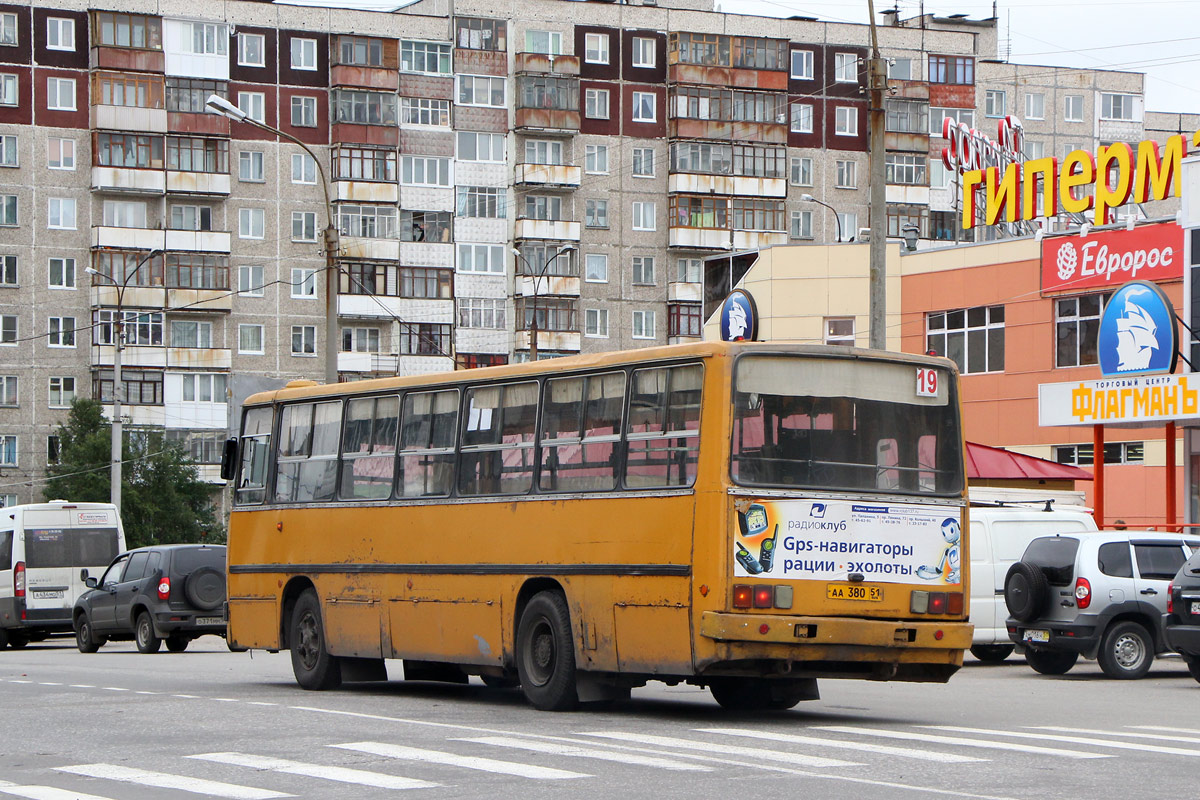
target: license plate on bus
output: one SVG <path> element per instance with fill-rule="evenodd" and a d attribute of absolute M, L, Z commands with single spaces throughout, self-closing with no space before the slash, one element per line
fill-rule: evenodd
<path fill-rule="evenodd" d="M 850 584 L 832 583 L 827 585 L 827 599 L 883 602 L 883 594 L 882 587 L 857 584 Z"/>
<path fill-rule="evenodd" d="M 1050 639 L 1050 633 L 1046 630 L 1026 630 L 1023 637 L 1024 641 L 1031 642 L 1048 643 Z"/>
<path fill-rule="evenodd" d="M 35 599 L 63 599 L 65 596 L 65 590 L 32 590 L 32 597 Z"/>
<path fill-rule="evenodd" d="M 224 619 L 221 617 L 197 617 L 194 622 L 198 625 L 220 625 L 224 624 Z"/>

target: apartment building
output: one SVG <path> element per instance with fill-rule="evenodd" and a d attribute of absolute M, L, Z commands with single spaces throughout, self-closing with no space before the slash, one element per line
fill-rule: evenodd
<path fill-rule="evenodd" d="M 0 3 L 0 501 L 37 500 L 46 463 L 56 458 L 55 431 L 75 395 L 113 401 L 117 322 L 124 329 L 122 414 L 132 430 L 160 426 L 187 443 L 211 479 L 233 408 L 251 391 L 324 375 L 327 273 L 322 231 L 336 225 L 338 372 L 342 379 L 447 370 L 541 357 L 695 340 L 701 336 L 704 261 L 795 241 L 849 241 L 869 226 L 865 65 L 870 37 L 867 25 L 721 14 L 698 0 L 640 0 L 640 4 L 549 1 L 420 0 L 393 13 L 308 8 L 239 0 L 217 4 L 98 2 Z M 944 117 L 981 126 L 991 115 L 1041 109 L 1028 128 L 1045 153 L 1120 138 L 1141 139 L 1141 75 L 996 64 L 996 22 L 884 14 L 878 37 L 889 65 L 887 184 L 888 235 L 954 238 L 954 182 L 938 166 Z M 253 120 L 303 142 L 307 149 L 256 126 L 205 111 L 211 93 L 225 97 Z M 852 320 L 832 320 L 827 337 L 855 337 Z M 1093 121 L 1075 133 L 1075 117 L 1050 124 L 1051 108 Z"/>

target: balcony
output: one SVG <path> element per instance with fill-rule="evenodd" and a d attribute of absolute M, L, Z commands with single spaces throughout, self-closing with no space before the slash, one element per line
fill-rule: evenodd
<path fill-rule="evenodd" d="M 222 115 L 206 113 L 167 111 L 167 118 L 168 131 L 182 133 L 192 136 L 230 136 L 230 120 Z"/>
<path fill-rule="evenodd" d="M 334 186 L 336 195 L 334 199 L 338 201 L 381 204 L 394 204 L 398 202 L 399 196 L 399 189 L 397 184 L 393 182 L 334 180 Z"/>
<path fill-rule="evenodd" d="M 166 230 L 165 235 L 166 249 L 172 251 L 201 252 L 222 253 L 227 254 L 231 252 L 231 236 L 230 232 L 206 231 Z"/>
<path fill-rule="evenodd" d="M 738 195 L 758 197 L 786 198 L 787 182 L 785 178 L 771 178 L 683 173 L 673 173 L 668 176 L 668 192 L 676 192 L 705 195 L 710 194 Z"/>
<path fill-rule="evenodd" d="M 166 173 L 160 169 L 145 169 L 118 167 L 93 166 L 91 173 L 92 190 L 142 194 L 163 195 L 166 190 Z"/>
<path fill-rule="evenodd" d="M 886 203 L 928 205 L 930 201 L 930 187 L 921 185 L 887 184 L 885 191 Z"/>
<path fill-rule="evenodd" d="M 521 52 L 515 54 L 514 73 L 552 74 L 567 76 L 578 76 L 580 71 L 580 60 L 578 56 L 561 54 L 555 55 L 536 53 Z"/>
<path fill-rule="evenodd" d="M 194 195 L 229 195 L 231 191 L 231 175 L 224 173 L 166 171 L 166 186 L 168 191 L 175 193 Z"/>
<path fill-rule="evenodd" d="M 398 240 L 394 239 L 340 236 L 340 255 L 344 258 L 369 260 L 374 261 L 399 261 L 400 245 Z"/>
<path fill-rule="evenodd" d="M 581 116 L 579 110 L 536 108 L 517 108 L 515 112 L 514 125 L 514 132 L 532 135 L 571 136 L 579 133 Z"/>
<path fill-rule="evenodd" d="M 166 427 L 167 414 L 163 405 L 133 405 L 124 402 L 121 407 L 123 423 L 135 427 L 154 427 L 161 428 Z M 113 415 L 113 407 L 111 403 L 102 405 L 102 412 L 106 418 L 111 420 Z"/>
<path fill-rule="evenodd" d="M 564 165 L 532 164 L 517 164 L 515 169 L 514 183 L 518 185 L 525 185 L 568 188 L 573 189 L 580 187 L 582 175 L 582 168 L 578 166 Z"/>
<path fill-rule="evenodd" d="M 109 46 L 96 46 L 91 49 L 90 65 L 92 69 L 110 70 L 122 72 L 140 72 L 163 73 L 165 69 L 165 55 L 163 51 Z"/>
<path fill-rule="evenodd" d="M 94 226 L 92 230 L 93 236 L 92 247 L 101 248 L 134 249 L 146 251 L 164 249 L 165 241 L 164 231 L 153 229 L 104 226 Z"/>
<path fill-rule="evenodd" d="M 788 243 L 788 233 L 784 231 L 757 231 L 735 230 L 733 234 L 733 247 L 734 251 L 757 250 L 777 245 L 784 245 Z"/>
<path fill-rule="evenodd" d="M 339 372 L 366 373 L 380 373 L 390 375 L 398 374 L 399 356 L 395 354 L 349 352 L 340 352 L 338 356 L 338 362 L 337 367 Z"/>
<path fill-rule="evenodd" d="M 167 347 L 167 365 L 172 368 L 196 369 L 210 371 L 218 370 L 223 371 L 231 369 L 232 357 L 232 350 L 228 348 L 183 348 Z"/>
<path fill-rule="evenodd" d="M 168 111 L 161 109 L 97 104 L 92 106 L 92 127 L 97 129 L 132 131 L 142 133 L 166 133 L 168 124 Z"/>
<path fill-rule="evenodd" d="M 399 85 L 399 75 L 394 68 L 390 69 L 349 65 L 331 65 L 330 70 L 330 85 L 366 88 L 393 91 L 397 90 Z"/>
<path fill-rule="evenodd" d="M 535 278 L 531 276 L 518 274 L 515 279 L 514 294 L 525 297 L 544 296 L 568 296 L 579 297 L 581 292 L 581 279 L 577 276 L 567 276 L 551 275 Z"/>
<path fill-rule="evenodd" d="M 150 287 L 130 286 L 124 290 L 123 301 L 124 308 L 155 309 L 164 309 L 167 305 L 167 291 L 162 287 Z M 91 288 L 91 306 L 96 307 L 117 307 L 118 293 L 116 287 L 105 282 L 103 278 L 94 278 L 99 282 L 94 282 Z"/>
<path fill-rule="evenodd" d="M 668 82 L 675 84 L 693 84 L 715 86 L 726 88 L 786 91 L 788 86 L 788 72 L 776 70 L 763 70 L 721 66 L 675 63 L 668 64 Z M 670 63 L 679 57 L 678 53 L 672 51 L 667 56 Z"/>
<path fill-rule="evenodd" d="M 566 351 L 579 352 L 581 344 L 581 333 L 573 331 L 552 331 L 538 330 L 537 335 L 537 346 L 539 351 L 547 352 L 554 351 Z M 527 330 L 517 330 L 514 336 L 514 350 L 526 350 L 530 349 L 531 332 Z"/>
<path fill-rule="evenodd" d="M 686 118 L 673 118 L 668 120 L 668 136 L 673 138 L 692 139 L 706 139 L 739 142 L 752 142 L 770 144 L 787 144 L 788 125 L 782 123 L 706 120 Z"/>
<path fill-rule="evenodd" d="M 703 300 L 703 283 L 673 281 L 668 283 L 668 302 L 675 302 L 679 301 L 690 302 L 699 302 Z"/>
<path fill-rule="evenodd" d="M 127 345 L 122 351 L 122 367 L 127 368 L 165 368 L 167 364 L 167 348 L 158 346 Z M 93 367 L 114 367 L 115 349 L 113 345 L 93 345 Z"/>
<path fill-rule="evenodd" d="M 579 242 L 580 238 L 581 223 L 572 221 L 554 220 L 518 219 L 515 223 L 514 236 L 516 240 L 527 239 L 544 239 Z"/>
<path fill-rule="evenodd" d="M 204 313 L 232 311 L 233 295 L 228 288 L 222 289 L 199 289 L 167 288 L 166 292 L 167 300 L 167 308 L 180 312 L 199 312 Z"/>
<path fill-rule="evenodd" d="M 668 246 L 687 249 L 731 250 L 731 230 L 724 228 L 707 228 L 676 226 L 671 226 L 669 230 Z"/>
<path fill-rule="evenodd" d="M 405 298 L 391 296 L 344 294 L 338 294 L 338 316 L 347 318 L 419 321 L 425 323 L 452 324 L 454 320 L 454 301 L 448 298 L 444 299 Z"/>

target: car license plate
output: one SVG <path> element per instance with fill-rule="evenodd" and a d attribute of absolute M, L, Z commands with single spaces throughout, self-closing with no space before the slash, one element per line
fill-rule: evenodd
<path fill-rule="evenodd" d="M 882 587 L 857 584 L 827 583 L 827 599 L 883 602 L 883 594 Z"/>
<path fill-rule="evenodd" d="M 32 590 L 32 595 L 34 599 L 62 599 L 66 596 L 64 590 Z"/>
<path fill-rule="evenodd" d="M 220 625 L 224 624 L 224 619 L 221 617 L 197 617 L 194 622 L 198 625 Z"/>
<path fill-rule="evenodd" d="M 1200 601 L 1191 601 L 1190 606 L 1192 615 L 1200 615 Z"/>
<path fill-rule="evenodd" d="M 1049 631 L 1043 630 L 1026 630 L 1023 637 L 1024 641 L 1033 642 L 1048 643 L 1050 639 Z"/>

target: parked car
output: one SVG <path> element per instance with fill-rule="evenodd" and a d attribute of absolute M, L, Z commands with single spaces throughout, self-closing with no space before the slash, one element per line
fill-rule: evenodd
<path fill-rule="evenodd" d="M 86 584 L 91 590 L 80 596 L 74 605 L 73 620 L 78 650 L 87 653 L 94 653 L 108 640 L 134 640 L 141 653 L 156 653 L 164 639 L 170 652 L 183 652 L 191 640 L 206 634 L 226 635 L 223 607 L 226 597 L 226 547 L 216 545 L 178 544 L 138 548 L 118 555 L 100 578 L 86 577 Z"/>
<path fill-rule="evenodd" d="M 1200 682 L 1200 551 L 1196 551 L 1179 570 L 1171 583 L 1164 625 L 1165 636 L 1169 647 L 1181 654 L 1193 678 Z"/>
<path fill-rule="evenodd" d="M 1074 666 L 1080 656 L 1097 659 L 1103 672 L 1111 678 L 1136 679 L 1146 675 L 1156 654 L 1169 649 L 1162 629 L 1170 582 L 1200 542 L 1194 535 L 1149 532 L 1105 531 L 1080 536 L 1045 536 L 1031 541 L 1021 559 L 1009 568 L 1005 582 L 1005 602 L 1010 615 L 1006 622 L 1010 640 L 1025 649 L 1025 659 L 1034 670 L 1043 674 L 1064 674 Z"/>

